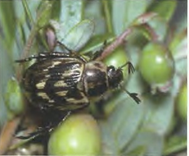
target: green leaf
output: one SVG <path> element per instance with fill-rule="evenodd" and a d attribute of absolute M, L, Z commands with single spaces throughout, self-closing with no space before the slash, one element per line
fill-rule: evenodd
<path fill-rule="evenodd" d="M 131 74 L 129 79 L 126 85 L 127 90 L 130 92 L 134 92 L 139 94 L 139 95 L 146 91 L 147 90 L 147 86 L 146 82 L 142 79 L 141 74 L 137 71 L 136 71 L 132 74 Z"/>
<path fill-rule="evenodd" d="M 167 27 L 167 22 L 162 18 L 158 16 L 156 17 L 153 18 L 153 19 L 148 22 L 149 26 L 154 30 L 155 34 L 157 34 L 157 39 L 155 40 L 162 42 L 163 42 L 167 34 L 168 26 Z"/>
<path fill-rule="evenodd" d="M 5 91 L 4 97 L 5 103 L 8 109 L 13 116 L 20 115 L 22 113 L 23 113 L 25 106 L 23 101 L 23 97 L 21 89 L 18 82 L 17 82 L 15 78 L 13 78 L 9 80 L 7 84 L 6 93 Z"/>
<path fill-rule="evenodd" d="M 29 22 L 30 24 L 32 23 L 33 25 L 35 21 L 36 23 L 36 18 L 38 17 L 37 13 L 36 9 L 37 10 L 40 5 L 40 4 L 47 3 L 47 0 L 44 0 L 43 2 L 40 0 L 36 1 L 26 0 L 21 0 L 23 1 L 18 2 L 20 1 L 16 2 L 16 1 L 14 2 L 15 8 L 17 14 L 16 16 L 20 19 L 22 19 L 22 22 L 27 23 L 25 22 Z M 21 3 L 23 4 L 20 4 Z M 27 18 L 27 21 L 26 20 Z"/>
<path fill-rule="evenodd" d="M 57 37 L 61 42 L 64 38 L 75 25 L 82 21 L 83 12 L 83 8 L 84 2 L 83 0 L 76 0 L 78 1 L 72 0 L 63 0 L 65 1 L 60 1 L 60 11 L 59 20 L 58 20 L 60 24 L 60 30 L 57 34 Z"/>
<path fill-rule="evenodd" d="M 176 60 L 177 61 L 175 65 L 175 69 L 177 74 L 179 74 L 179 77 L 183 76 L 181 77 L 186 78 L 187 78 L 187 67 L 186 69 L 187 65 L 187 54 L 186 54 L 184 58 Z M 185 52 L 187 53 L 187 51 Z M 178 54 L 177 56 L 179 56 Z"/>
<path fill-rule="evenodd" d="M 1 41 L 0 44 L 0 48 L 1 46 L 0 54 L 0 58 L 2 58 L 4 59 L 1 59 L 0 64 L 0 86 L 1 86 L 0 88 L 2 92 L 2 95 L 5 91 L 5 89 L 7 86 L 6 87 L 7 82 L 14 73 L 14 72 L 11 60 L 6 50 L 5 44 L 4 46 Z M 2 40 L 1 36 L 0 39 L 1 40 Z"/>
<path fill-rule="evenodd" d="M 93 33 L 94 28 L 94 24 L 90 21 L 88 20 L 84 20 L 82 21 L 76 25 L 71 29 L 69 31 L 65 36 L 56 36 L 59 38 L 57 39 L 67 47 L 72 50 L 77 51 L 83 47 L 89 40 L 91 37 Z M 60 29 L 56 29 L 55 27 L 56 33 L 58 35 L 60 31 L 63 31 Z"/>
<path fill-rule="evenodd" d="M 125 150 L 124 155 L 126 155 L 130 156 L 129 154 L 131 151 L 138 150 L 135 148 L 140 147 L 146 150 L 144 156 L 160 156 L 162 155 L 163 147 L 163 137 L 155 133 L 149 131 L 141 130 L 136 134 L 134 138 L 129 145 Z"/>
<path fill-rule="evenodd" d="M 59 19 L 61 23 L 66 22 L 65 25 L 65 26 L 68 25 L 66 26 L 70 28 L 72 27 L 76 24 L 82 20 L 83 14 L 84 1 L 82 0 L 76 0 L 78 1 L 72 0 L 63 0 L 65 1 L 61 1 L 61 10 L 60 17 Z"/>
<path fill-rule="evenodd" d="M 146 150 L 145 146 L 141 145 L 143 146 L 139 146 L 134 149 L 127 154 L 127 155 L 132 156 L 145 156 Z"/>
<path fill-rule="evenodd" d="M 103 2 L 96 0 L 98 1 L 86 1 L 86 4 L 84 10 L 84 18 L 87 19 L 91 20 L 94 24 L 96 26 L 94 31 L 94 35 L 106 35 L 104 34 L 107 30 L 106 29 L 105 20 L 103 16 L 104 10 L 103 8 L 102 10 L 102 7 L 101 3 Z"/>
<path fill-rule="evenodd" d="M 2 94 L 2 92 L 0 89 L 0 130 L 6 122 L 7 120 L 7 109 L 4 102 Z"/>
<path fill-rule="evenodd" d="M 144 129 L 149 130 L 160 135 L 165 135 L 168 130 L 172 120 L 174 105 L 174 98 L 170 95 L 172 94 L 166 93 L 168 94 L 160 95 L 157 94 L 153 95 L 147 94 L 143 96 L 142 100 L 143 104 L 145 107 L 145 120 L 143 126 Z"/>
<path fill-rule="evenodd" d="M 5 37 L 4 38 L 4 44 L 11 46 L 12 46 L 15 36 L 15 28 L 16 30 L 15 23 L 16 22 L 15 19 L 14 6 L 13 1 L 0 1 L 0 23 L 1 29 L 2 33 L 1 31 L 1 36 Z M 7 16 L 8 15 L 10 16 Z"/>
<path fill-rule="evenodd" d="M 174 58 L 177 59 L 179 58 L 177 57 L 181 58 L 187 55 L 187 32 L 186 28 L 180 32 L 174 34 L 174 35 L 169 45 L 170 50 L 172 53 Z"/>
<path fill-rule="evenodd" d="M 142 105 L 138 105 L 132 100 L 134 99 L 126 98 L 125 93 L 124 93 L 118 98 L 120 102 L 112 100 L 110 102 L 111 105 L 111 102 L 115 102 L 117 106 L 110 116 L 108 117 L 107 121 L 101 122 L 100 124 L 102 129 L 102 133 L 104 148 L 104 152 L 106 155 L 108 150 L 110 154 L 116 155 L 121 154 L 122 151 L 125 147 L 132 139 L 137 131 L 140 124 L 142 120 L 143 112 L 144 110 Z"/>
<path fill-rule="evenodd" d="M 149 7 L 148 11 L 151 12 L 155 12 L 157 13 L 163 18 L 167 21 L 169 21 L 171 18 L 176 8 L 177 2 L 176 0 L 169 0 L 163 1 L 165 0 L 159 0 L 161 1 L 156 1 L 152 4 L 153 5 Z"/>
<path fill-rule="evenodd" d="M 111 34 L 106 34 L 104 35 L 99 35 L 91 37 L 90 41 L 82 50 L 82 52 L 83 54 L 91 52 L 98 51 L 96 50 L 102 48 L 105 41 L 108 43 L 110 43 L 116 38 Z"/>
<path fill-rule="evenodd" d="M 37 21 L 37 25 L 40 29 L 41 28 L 47 25 L 48 23 L 49 25 L 49 21 L 51 17 L 52 13 L 53 5 L 55 1 L 49 1 L 45 0 L 47 1 L 40 1 L 42 2 L 37 11 L 37 19 L 36 23 Z"/>
<path fill-rule="evenodd" d="M 132 21 L 143 13 L 146 9 L 147 5 L 146 0 L 135 1 L 131 0 L 119 1 L 121 0 L 113 0 L 112 3 L 112 15 L 113 27 L 116 35 L 120 35 L 129 25 Z"/>
<path fill-rule="evenodd" d="M 187 1 L 180 1 L 178 2 L 182 4 L 180 4 L 180 8 L 179 10 L 181 11 L 178 11 L 172 21 L 174 23 L 172 23 L 175 27 L 174 26 L 176 32 L 177 30 L 178 32 L 184 30 L 182 29 L 186 29 L 187 25 L 187 18 L 188 20 L 187 16 L 188 18 L 186 11 L 187 13 Z"/>
<path fill-rule="evenodd" d="M 167 140 L 164 147 L 164 155 L 169 155 L 173 153 L 178 152 L 182 150 L 187 149 L 187 138 L 185 137 L 177 136 L 173 136 Z"/>

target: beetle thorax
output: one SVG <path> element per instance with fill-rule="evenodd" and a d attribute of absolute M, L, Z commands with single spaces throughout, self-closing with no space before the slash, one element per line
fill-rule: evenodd
<path fill-rule="evenodd" d="M 84 89 L 87 95 L 87 96 L 92 97 L 97 97 L 102 95 L 108 90 L 109 86 L 108 82 L 107 67 L 104 63 L 97 61 L 93 61 L 86 63 L 85 68 L 83 75 Z"/>
<path fill-rule="evenodd" d="M 120 84 L 123 79 L 123 74 L 121 69 L 120 68 L 116 69 L 112 66 L 107 67 L 105 64 L 99 61 L 93 61 L 86 63 L 84 71 L 82 81 L 83 79 L 83 84 L 84 90 L 88 97 L 98 97 L 104 94 L 107 90 L 115 88 Z"/>

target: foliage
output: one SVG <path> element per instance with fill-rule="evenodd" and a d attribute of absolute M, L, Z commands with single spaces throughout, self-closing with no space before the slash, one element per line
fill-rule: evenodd
<path fill-rule="evenodd" d="M 138 93 L 142 101 L 138 106 L 130 99 L 129 99 L 124 91 L 118 92 L 108 100 L 104 100 L 103 108 L 106 118 L 98 119 L 102 133 L 103 149 L 102 154 L 138 156 L 155 155 L 153 156 L 168 155 L 186 148 L 186 132 L 184 131 L 186 123 L 182 121 L 182 127 L 178 124 L 180 119 L 175 112 L 176 100 L 180 87 L 187 76 L 186 66 L 187 62 L 186 56 L 187 50 L 186 19 L 185 12 L 176 12 L 176 6 L 184 2 L 173 0 L 161 1 L 149 0 L 151 1 L 141 0 L 140 1 L 128 0 L 123 1 L 117 0 L 88 1 L 86 0 L 59 0 L 55 1 L 41 0 L 36 1 L 28 0 L 20 1 L 0 1 L 0 77 L 0 124 L 1 128 L 8 119 L 9 110 L 6 106 L 5 95 L 7 91 L 7 84 L 9 87 L 13 77 L 20 78 L 19 67 L 15 64 L 14 60 L 27 57 L 32 54 L 42 51 L 48 51 L 43 31 L 46 26 L 51 25 L 55 30 L 58 40 L 66 45 L 71 49 L 83 53 L 95 51 L 101 47 L 106 39 L 109 45 L 112 40 L 116 40 L 116 37 L 123 33 L 126 29 L 131 28 L 134 30 L 127 39 L 124 48 L 129 59 L 135 66 L 136 72 L 128 78 L 125 86 L 128 90 Z M 138 63 L 144 46 L 154 40 L 149 31 L 157 35 L 156 42 L 163 43 L 165 47 L 169 48 L 173 56 L 175 64 L 175 74 L 168 87 L 164 86 L 155 89 L 142 79 L 140 73 Z M 182 20 L 174 21 L 175 14 L 180 14 Z M 147 13 L 157 13 L 154 17 L 147 19 Z M 10 87 L 8 92 L 15 91 Z M 141 19 L 146 20 L 146 22 L 142 24 Z M 183 147 L 178 145 L 182 143 Z M 179 26 L 183 27 L 180 30 Z"/>

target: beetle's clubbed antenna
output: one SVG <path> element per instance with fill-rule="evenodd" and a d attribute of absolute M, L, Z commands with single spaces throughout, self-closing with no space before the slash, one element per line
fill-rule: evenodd
<path fill-rule="evenodd" d="M 138 105 L 141 101 L 137 96 L 139 95 L 136 93 L 131 93 L 127 90 L 121 85 L 120 84 L 121 89 L 122 89 L 135 101 Z"/>
<path fill-rule="evenodd" d="M 126 66 L 128 65 L 128 72 L 129 74 L 134 73 L 135 69 L 131 62 L 126 62 L 125 64 L 120 67 L 120 69 L 121 69 Z"/>

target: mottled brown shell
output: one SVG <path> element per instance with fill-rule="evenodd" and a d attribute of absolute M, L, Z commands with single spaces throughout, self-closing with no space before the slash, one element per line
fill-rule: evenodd
<path fill-rule="evenodd" d="M 83 81 L 85 92 L 86 93 L 88 97 L 97 97 L 103 94 L 109 89 L 108 78 L 107 71 L 107 67 L 104 63 L 97 61 L 94 61 L 86 63 L 83 75 Z"/>

